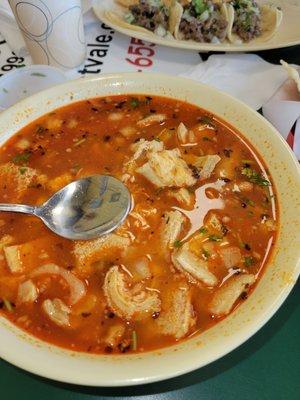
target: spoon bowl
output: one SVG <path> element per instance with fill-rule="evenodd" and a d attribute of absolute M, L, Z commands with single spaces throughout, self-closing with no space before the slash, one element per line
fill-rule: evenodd
<path fill-rule="evenodd" d="M 34 215 L 40 218 L 50 230 L 59 235 L 66 238 L 76 240 L 85 240 L 94 239 L 111 232 L 117 228 L 125 219 L 131 208 L 131 196 L 126 186 L 120 181 L 112 176 L 102 175 L 95 175 L 72 182 L 57 192 L 47 201 L 42 206 L 36 207 L 14 204 L 0 204 L 0 211 L 8 211 L 25 213 Z"/>

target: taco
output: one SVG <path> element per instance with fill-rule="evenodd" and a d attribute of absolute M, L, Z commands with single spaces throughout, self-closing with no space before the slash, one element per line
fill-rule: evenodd
<path fill-rule="evenodd" d="M 261 41 L 267 41 L 275 34 L 282 20 L 282 11 L 275 7 L 274 6 L 266 5 L 259 6 L 257 2 L 253 0 L 235 0 L 227 4 L 228 21 L 229 25 L 228 32 L 228 38 L 231 43 L 248 42 L 255 39 Z"/>
<path fill-rule="evenodd" d="M 149 31 L 155 34 L 163 37 L 168 35 L 169 29 L 169 10 L 173 2 L 172 0 L 118 0 L 118 3 L 122 5 L 127 7 L 127 11 L 124 16 L 123 21 L 121 24 L 123 26 L 130 27 L 131 29 L 145 32 L 145 29 L 149 34 Z"/>
<path fill-rule="evenodd" d="M 170 30 L 176 39 L 187 40 L 193 40 L 197 42 L 202 42 L 217 43 L 222 42 L 227 38 L 228 22 L 228 18 L 226 5 L 222 1 L 200 0 L 183 0 L 174 2 L 170 10 Z"/>

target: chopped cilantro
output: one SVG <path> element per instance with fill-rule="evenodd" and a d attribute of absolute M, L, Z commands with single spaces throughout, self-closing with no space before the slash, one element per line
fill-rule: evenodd
<path fill-rule="evenodd" d="M 211 117 L 207 115 L 203 115 L 205 116 L 201 116 L 199 120 L 201 122 L 212 127 L 215 127 L 215 125 L 212 117 Z"/>
<path fill-rule="evenodd" d="M 255 203 L 250 199 L 246 197 L 242 197 L 243 202 L 247 204 L 245 205 L 247 205 L 254 207 L 255 205 Z"/>
<path fill-rule="evenodd" d="M 208 5 L 203 1 L 205 0 L 192 0 L 192 4 L 194 8 L 195 12 L 197 16 L 201 15 L 202 13 L 208 9 Z"/>
<path fill-rule="evenodd" d="M 202 253 L 205 259 L 208 259 L 210 256 L 210 254 L 207 250 L 203 249 L 202 248 Z"/>
<path fill-rule="evenodd" d="M 42 73 L 36 72 L 34 72 L 29 75 L 33 76 L 42 77 L 46 77 L 46 75 Z"/>
<path fill-rule="evenodd" d="M 214 234 L 210 234 L 212 235 L 208 235 L 210 236 L 208 237 L 210 241 L 218 242 L 222 241 L 223 237 L 219 235 Z"/>
<path fill-rule="evenodd" d="M 251 182 L 260 186 L 269 186 L 270 184 L 270 182 L 264 178 L 261 174 L 258 173 L 254 170 L 248 167 L 244 167 L 241 171 L 242 175 L 246 176 L 250 182 Z"/>
<path fill-rule="evenodd" d="M 202 226 L 199 230 L 200 233 L 202 234 L 206 234 L 208 231 L 206 227 Z"/>
<path fill-rule="evenodd" d="M 135 98 L 131 98 L 130 101 L 130 106 L 135 109 L 136 108 L 140 105 L 140 103 L 139 99 Z"/>
<path fill-rule="evenodd" d="M 176 248 L 180 248 L 183 244 L 180 240 L 176 240 L 174 243 L 174 247 Z"/>
<path fill-rule="evenodd" d="M 20 166 L 19 171 L 21 175 L 25 174 L 25 173 L 27 170 L 27 168 L 25 167 L 21 167 Z"/>
<path fill-rule="evenodd" d="M 253 257 L 249 256 L 245 256 L 244 261 L 244 263 L 245 267 L 249 267 L 253 265 L 254 263 L 255 265 L 255 259 Z"/>
<path fill-rule="evenodd" d="M 13 157 L 12 161 L 16 164 L 26 165 L 28 161 L 31 154 L 32 153 L 26 152 L 18 154 L 17 155 Z"/>

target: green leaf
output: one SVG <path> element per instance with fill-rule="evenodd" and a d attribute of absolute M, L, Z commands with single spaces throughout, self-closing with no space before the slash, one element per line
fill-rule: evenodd
<path fill-rule="evenodd" d="M 245 256 L 244 261 L 245 267 L 249 267 L 255 264 L 255 259 L 253 257 L 249 256 Z"/>
<path fill-rule="evenodd" d="M 246 197 L 242 197 L 242 201 L 248 205 L 254 207 L 255 205 L 255 203 L 250 199 Z"/>
<path fill-rule="evenodd" d="M 203 249 L 202 248 L 202 253 L 205 259 L 208 259 L 210 256 L 210 254 L 207 250 Z"/>
<path fill-rule="evenodd" d="M 215 128 L 215 124 L 213 118 L 208 115 L 205 115 L 200 117 L 200 122 L 210 126 L 214 128 Z"/>
<path fill-rule="evenodd" d="M 17 155 L 13 157 L 12 161 L 16 164 L 26 165 L 27 164 L 31 154 L 32 153 L 26 152 L 18 154 Z"/>
<path fill-rule="evenodd" d="M 196 15 L 200 15 L 205 11 L 209 8 L 208 7 L 203 0 L 192 0 L 192 4 L 194 8 Z"/>
<path fill-rule="evenodd" d="M 247 177 L 249 181 L 260 186 L 269 186 L 270 184 L 270 182 L 263 177 L 263 176 L 254 170 L 248 167 L 244 167 L 241 171 L 241 174 Z"/>
<path fill-rule="evenodd" d="M 183 244 L 180 240 L 176 240 L 174 243 L 174 247 L 176 248 L 180 248 Z"/>
<path fill-rule="evenodd" d="M 213 234 L 212 235 L 208 235 L 210 236 L 208 237 L 210 241 L 218 242 L 222 241 L 223 237 L 219 235 Z"/>
<path fill-rule="evenodd" d="M 139 99 L 135 98 L 131 98 L 130 101 L 130 106 L 135 109 L 136 108 L 140 105 L 140 103 Z"/>
<path fill-rule="evenodd" d="M 202 226 L 199 230 L 200 233 L 202 234 L 206 234 L 208 231 L 206 227 Z"/>
<path fill-rule="evenodd" d="M 42 73 L 36 72 L 34 72 L 29 75 L 33 76 L 42 77 L 46 77 L 46 75 Z"/>
<path fill-rule="evenodd" d="M 19 170 L 20 174 L 23 175 L 26 173 L 27 169 L 26 167 L 20 167 Z"/>

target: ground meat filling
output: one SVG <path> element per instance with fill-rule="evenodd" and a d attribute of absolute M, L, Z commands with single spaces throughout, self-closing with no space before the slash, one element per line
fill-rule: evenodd
<path fill-rule="evenodd" d="M 237 34 L 242 40 L 246 42 L 251 40 L 261 35 L 261 20 L 259 8 L 256 2 L 247 0 L 245 1 L 236 1 L 233 5 L 235 9 L 235 18 L 233 26 L 233 32 Z"/>
<path fill-rule="evenodd" d="M 161 26 L 166 30 L 168 30 L 168 15 L 167 10 L 160 2 L 152 3 L 146 0 L 140 0 L 139 3 L 129 7 L 129 9 L 134 19 L 131 23 L 145 28 L 149 30 L 154 32 L 157 28 Z"/>
<path fill-rule="evenodd" d="M 220 10 L 220 6 L 209 1 L 208 0 L 207 5 L 208 9 L 203 13 L 199 16 L 196 15 L 195 10 L 192 6 L 185 8 L 179 28 L 180 32 L 184 39 L 189 40 L 190 39 L 199 42 L 221 42 L 225 40 L 226 36 L 227 27 L 228 23 L 221 13 Z"/>

